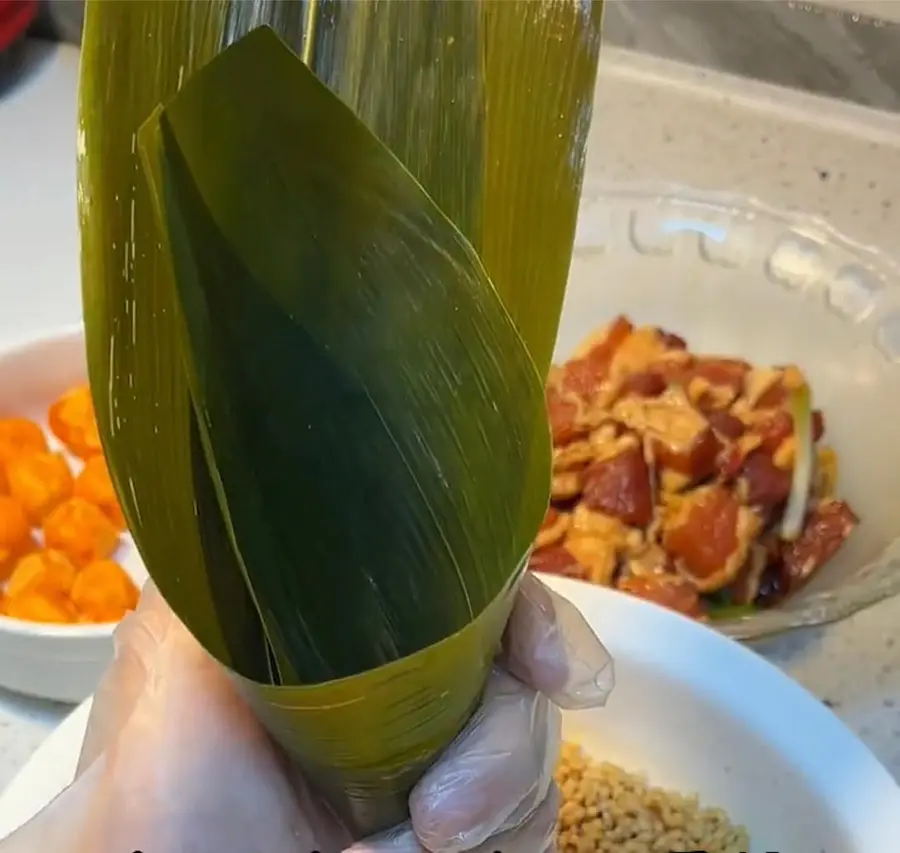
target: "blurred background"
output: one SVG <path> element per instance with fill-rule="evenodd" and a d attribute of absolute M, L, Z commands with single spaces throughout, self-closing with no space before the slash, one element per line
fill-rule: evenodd
<path fill-rule="evenodd" d="M 847 98 L 868 106 L 892 110 L 900 108 L 900 0 L 819 0 L 813 3 L 778 0 L 608 0 L 604 39 L 613 45 L 830 96 Z M 78 43 L 83 19 L 82 0 L 43 0 L 33 31 L 33 36 Z"/>

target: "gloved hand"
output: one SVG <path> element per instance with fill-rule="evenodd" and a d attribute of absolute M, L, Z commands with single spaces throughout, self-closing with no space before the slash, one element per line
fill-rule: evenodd
<path fill-rule="evenodd" d="M 410 794 L 410 821 L 381 836 L 356 843 L 270 741 L 219 666 L 200 647 L 149 584 L 136 611 L 116 631 L 116 657 L 97 692 L 75 782 L 35 818 L 0 844 L 0 853 L 311 853 L 422 853 L 456 853 L 460 851 L 534 853 L 552 850 L 558 798 L 551 779 L 559 744 L 559 709 L 602 705 L 613 685 L 612 661 L 576 609 L 528 573 L 524 579 L 505 635 L 503 648 L 480 707 L 465 729 Z"/>

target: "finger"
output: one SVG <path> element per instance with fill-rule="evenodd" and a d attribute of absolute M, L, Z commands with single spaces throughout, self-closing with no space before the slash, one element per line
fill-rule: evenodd
<path fill-rule="evenodd" d="M 38 845 L 29 849 L 78 853 L 121 853 L 134 850 L 157 851 L 336 851 L 345 846 L 348 837 L 314 834 L 321 822 L 302 808 L 313 804 L 311 792 L 293 786 L 284 771 L 283 759 L 223 668 L 196 644 L 175 616 L 165 616 L 168 626 L 146 662 L 145 684 L 121 730 L 68 790 L 84 792 L 76 803 L 77 814 L 67 805 L 61 817 L 69 816 L 66 843 L 53 847 Z M 61 837 L 53 827 L 48 827 L 51 840 Z"/>
<path fill-rule="evenodd" d="M 484 843 L 473 849 L 470 853 L 492 853 L 512 851 L 524 853 L 550 853 L 555 850 L 555 839 L 557 819 L 560 805 L 560 795 L 556 785 L 551 783 L 544 799 L 525 821 L 508 830 L 488 839 Z"/>
<path fill-rule="evenodd" d="M 408 821 L 386 831 L 354 843 L 342 853 L 426 853 L 421 846 L 412 828 L 412 822 Z"/>
<path fill-rule="evenodd" d="M 496 670 L 489 680 L 481 705 L 464 730 L 414 788 L 410 797 L 410 812 L 413 829 L 423 847 L 434 853 L 453 853 L 474 848 L 491 836 L 523 822 L 546 796 L 558 755 L 561 721 L 559 711 L 548 699 L 501 670 Z"/>
<path fill-rule="evenodd" d="M 546 695 L 561 708 L 572 710 L 602 706 L 614 686 L 614 669 L 611 657 L 581 614 L 571 602 L 551 590 L 528 571 L 522 581 L 505 634 L 501 662 L 516 677 Z"/>
<path fill-rule="evenodd" d="M 24 824 L 0 842 L 0 853 L 22 853 L 72 851 L 76 853 L 91 849 L 89 845 L 79 843 L 85 836 L 98 786 L 99 766 L 93 765 L 92 770 L 74 782 Z"/>
<path fill-rule="evenodd" d="M 474 848 L 466 849 L 464 853 L 493 853 L 511 851 L 518 853 L 556 853 L 555 839 L 557 818 L 560 801 L 560 794 L 555 784 L 551 784 L 544 799 L 525 821 L 512 828 L 487 839 Z M 415 833 L 409 821 L 378 836 L 355 843 L 343 853 L 428 853 Z"/>
<path fill-rule="evenodd" d="M 146 686 L 148 673 L 153 667 L 157 650 L 178 622 L 153 583 L 149 581 L 145 585 L 137 608 L 118 625 L 114 633 L 114 658 L 101 680 L 95 693 L 77 770 L 77 778 L 117 736 L 127 722 Z"/>

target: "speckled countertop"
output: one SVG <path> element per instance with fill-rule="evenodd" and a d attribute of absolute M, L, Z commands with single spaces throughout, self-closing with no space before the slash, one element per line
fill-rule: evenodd
<path fill-rule="evenodd" d="M 900 253 L 900 117 L 801 95 L 609 49 L 604 60 L 588 164 L 588 181 L 661 182 L 694 188 L 738 192 L 776 207 L 821 215 L 854 239 Z M 77 51 L 68 47 L 49 49 L 20 86 L 0 99 L 0 301 L 0 344 L 78 318 L 77 229 L 74 206 L 74 130 Z M 758 650 L 824 699 L 900 779 L 900 602 L 894 600 L 831 627 L 806 631 L 758 644 Z M 0 694 L 0 787 L 6 784 L 67 709 Z"/>

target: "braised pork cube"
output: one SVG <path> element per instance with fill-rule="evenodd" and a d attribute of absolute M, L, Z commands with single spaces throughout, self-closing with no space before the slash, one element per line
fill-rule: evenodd
<path fill-rule="evenodd" d="M 608 379 L 612 361 L 618 349 L 633 332 L 633 325 L 625 317 L 618 317 L 606 327 L 590 337 L 580 346 L 575 355 L 563 368 L 564 374 L 561 383 L 562 389 L 588 398 L 595 393 L 600 385 Z"/>
<path fill-rule="evenodd" d="M 583 483 L 583 471 L 579 470 L 571 470 L 573 471 L 554 472 L 551 481 L 551 499 L 556 502 L 565 502 L 578 497 L 581 492 Z"/>
<path fill-rule="evenodd" d="M 583 500 L 575 508 L 571 515 L 569 534 L 600 537 L 613 544 L 616 549 L 624 550 L 641 539 L 640 533 L 630 528 L 618 518 L 590 508 Z"/>
<path fill-rule="evenodd" d="M 587 580 L 599 585 L 608 586 L 612 583 L 618 564 L 618 554 L 614 543 L 599 536 L 571 533 L 565 540 L 565 548 L 585 570 Z"/>
<path fill-rule="evenodd" d="M 697 409 L 693 407 L 680 389 L 671 388 L 657 398 L 626 398 L 617 402 L 613 409 L 613 416 L 631 430 L 646 437 L 650 444 L 654 459 L 660 468 L 676 472 L 690 482 L 702 479 L 713 473 L 721 446 L 707 420 Z"/>
<path fill-rule="evenodd" d="M 790 493 L 792 478 L 791 472 L 778 467 L 767 453 L 760 449 L 751 453 L 744 462 L 737 487 L 738 493 L 744 502 L 752 506 L 767 508 L 777 506 L 786 501 Z"/>
<path fill-rule="evenodd" d="M 624 377 L 618 388 L 616 396 L 618 400 L 629 397 L 657 397 L 664 393 L 668 386 L 665 378 L 661 373 L 651 370 L 632 373 Z"/>
<path fill-rule="evenodd" d="M 745 378 L 752 368 L 749 364 L 741 360 L 729 358 L 699 357 L 694 362 L 688 376 L 687 391 L 690 401 L 699 407 L 723 410 L 728 408 L 743 390 Z"/>
<path fill-rule="evenodd" d="M 585 433 L 585 429 L 582 423 L 583 403 L 574 393 L 564 391 L 554 385 L 548 385 L 546 392 L 546 404 L 550 423 L 552 442 L 555 447 L 566 445 Z"/>
<path fill-rule="evenodd" d="M 535 571 L 583 580 L 587 579 L 587 571 L 563 545 L 556 545 L 534 551 L 529 560 L 528 569 Z"/>
<path fill-rule="evenodd" d="M 846 502 L 832 500 L 823 502 L 811 510 L 800 535 L 795 541 L 785 544 L 782 551 L 783 573 L 789 592 L 793 592 L 808 581 L 818 569 L 834 556 L 859 523 L 858 519 Z"/>
<path fill-rule="evenodd" d="M 653 542 L 649 542 L 632 549 L 628 555 L 623 568 L 623 576 L 628 577 L 641 577 L 674 574 L 674 566 L 670 557 L 660 545 Z"/>
<path fill-rule="evenodd" d="M 670 349 L 665 339 L 656 328 L 648 327 L 641 327 L 636 329 L 622 341 L 616 350 L 610 364 L 609 376 L 613 382 L 621 384 L 633 376 L 651 371 L 655 364 L 666 356 Z M 663 389 L 666 381 L 663 380 Z"/>
<path fill-rule="evenodd" d="M 703 619 L 705 612 L 698 591 L 690 582 L 676 575 L 659 575 L 655 576 L 634 576 L 621 579 L 617 585 L 619 589 L 630 594 L 695 619 Z"/>
<path fill-rule="evenodd" d="M 623 436 L 611 449 L 609 454 L 594 461 L 585 471 L 583 487 L 583 502 L 589 508 L 617 518 L 630 526 L 645 527 L 653 518 L 653 501 L 651 475 L 638 440 L 632 436 Z"/>
<path fill-rule="evenodd" d="M 553 451 L 553 472 L 559 473 L 583 468 L 597 456 L 596 448 L 589 436 L 583 439 L 576 440 L 566 445 L 555 447 Z"/>
<path fill-rule="evenodd" d="M 798 368 L 794 366 L 787 367 L 757 368 L 751 371 L 745 379 L 744 396 L 750 408 L 755 409 L 773 409 L 780 408 L 786 405 L 789 392 L 798 388 L 806 383 L 806 379 Z"/>
<path fill-rule="evenodd" d="M 663 546 L 675 558 L 676 566 L 681 574 L 693 583 L 700 592 L 713 592 L 728 586 L 737 576 L 747 557 L 751 543 L 761 528 L 762 522 L 752 510 L 740 504 L 733 494 L 721 486 L 714 485 L 697 489 L 671 505 L 662 526 Z"/>
<path fill-rule="evenodd" d="M 792 416 L 788 411 L 780 409 L 773 412 L 759 412 L 747 417 L 751 422 L 749 433 L 758 437 L 761 448 L 765 450 L 771 455 L 775 455 L 784 442 L 792 438 L 794 432 Z M 823 437 L 825 426 L 823 415 L 818 409 L 812 413 L 812 439 L 817 442 Z"/>

